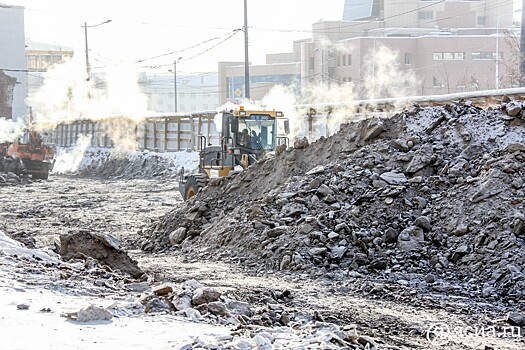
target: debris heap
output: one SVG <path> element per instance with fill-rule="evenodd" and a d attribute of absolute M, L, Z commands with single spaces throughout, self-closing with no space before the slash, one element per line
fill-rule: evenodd
<path fill-rule="evenodd" d="M 174 210 L 148 229 L 141 246 L 147 251 L 179 248 L 187 253 L 209 258 L 235 258 L 259 269 L 302 271 L 343 280 L 348 274 L 375 275 L 417 286 L 438 284 L 442 281 L 452 281 L 458 294 L 519 301 L 523 297 L 525 284 L 525 212 L 524 207 L 525 115 L 521 101 L 507 101 L 496 108 L 484 110 L 467 101 L 445 106 L 422 108 L 414 106 L 388 119 L 370 119 L 343 125 L 338 133 L 309 145 L 304 139 L 272 160 L 260 162 L 236 177 L 213 180 L 199 195 Z"/>

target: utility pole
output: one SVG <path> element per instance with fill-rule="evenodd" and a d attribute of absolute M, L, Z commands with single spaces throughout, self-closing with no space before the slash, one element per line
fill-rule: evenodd
<path fill-rule="evenodd" d="M 173 75 L 174 73 L 174 112 L 177 113 L 178 111 L 178 102 L 177 83 L 177 63 L 181 61 L 179 60 L 182 60 L 182 57 L 177 58 L 179 59 L 174 60 Z M 169 70 L 170 72 L 172 71 L 170 70 Z"/>
<path fill-rule="evenodd" d="M 250 79 L 249 64 L 248 43 L 249 45 L 248 38 L 248 21 L 247 4 L 247 0 L 244 0 L 244 26 L 245 48 L 245 98 L 250 98 Z"/>
<path fill-rule="evenodd" d="M 87 81 L 90 81 L 90 73 L 91 69 L 89 61 L 89 56 L 88 51 L 89 53 L 88 42 L 88 35 L 87 28 L 90 28 L 99 26 L 108 23 L 112 22 L 113 21 L 109 19 L 99 24 L 88 26 L 86 22 L 84 22 L 84 26 L 85 38 L 85 45 L 86 65 Z"/>
<path fill-rule="evenodd" d="M 90 81 L 90 67 L 88 49 L 88 42 L 87 27 L 87 22 L 84 23 L 85 39 L 85 47 L 86 65 L 87 81 Z"/>

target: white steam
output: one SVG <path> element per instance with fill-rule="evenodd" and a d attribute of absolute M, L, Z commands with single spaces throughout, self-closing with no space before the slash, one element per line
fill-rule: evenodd
<path fill-rule="evenodd" d="M 342 123 L 367 117 L 371 114 L 363 113 L 372 110 L 376 107 L 370 100 L 366 106 L 359 105 L 359 100 L 369 100 L 381 98 L 396 98 L 414 95 L 417 90 L 418 81 L 412 70 L 399 70 L 399 54 L 383 45 L 377 45 L 375 50 L 371 50 L 366 59 L 369 63 L 364 72 L 359 85 L 347 82 L 343 83 L 329 83 L 325 82 L 302 84 L 300 96 L 292 87 L 276 86 L 263 98 L 263 105 L 270 108 L 283 111 L 285 115 L 290 121 L 291 133 L 289 137 L 292 142 L 296 139 L 306 136 L 312 141 L 322 136 L 329 136 L 338 131 Z M 309 112 L 315 114 L 309 126 L 308 116 Z M 331 106 L 328 112 L 327 105 Z"/>
<path fill-rule="evenodd" d="M 0 118 L 0 143 L 9 142 L 13 142 L 17 137 L 22 136 L 24 132 L 25 124 L 21 121 L 15 122 L 11 120 Z"/>
<path fill-rule="evenodd" d="M 36 121 L 55 123 L 83 117 L 95 119 L 118 115 L 127 116 L 136 119 L 142 118 L 147 111 L 147 97 L 141 93 L 138 86 L 136 73 L 129 67 L 123 64 L 109 67 L 106 73 L 102 75 L 93 75 L 92 79 L 87 82 L 84 64 L 77 59 L 55 66 L 44 74 L 44 83 L 35 96 L 30 100 Z"/>
<path fill-rule="evenodd" d="M 56 159 L 55 165 L 52 171 L 57 174 L 62 174 L 73 173 L 78 170 L 86 152 L 89 147 L 91 143 L 91 136 L 79 135 L 76 144 L 72 150 L 68 151 L 64 151 L 60 153 Z"/>

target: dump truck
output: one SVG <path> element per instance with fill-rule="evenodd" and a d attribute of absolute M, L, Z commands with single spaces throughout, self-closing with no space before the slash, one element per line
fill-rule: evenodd
<path fill-rule="evenodd" d="M 199 166 L 195 174 L 186 175 L 183 168 L 180 173 L 179 184 L 179 189 L 183 199 L 187 200 L 197 194 L 199 190 L 207 185 L 210 179 L 227 176 L 239 172 L 265 157 L 274 154 L 277 146 L 288 144 L 289 122 L 281 111 L 269 110 L 249 110 L 239 105 L 239 109 L 224 111 L 216 116 L 215 122 L 220 125 L 220 145 L 209 145 L 206 136 L 199 136 Z M 278 134 L 278 122 L 282 122 L 285 134 Z"/>
<path fill-rule="evenodd" d="M 31 175 L 33 179 L 48 179 L 49 173 L 53 168 L 55 162 L 54 158 L 55 154 L 55 149 L 53 146 L 44 144 L 43 138 L 41 134 L 34 130 L 26 130 L 23 136 L 18 138 L 13 143 L 0 145 L 0 154 L 2 161 L 0 165 L 5 173 L 12 172 L 19 176 L 22 175 Z"/>

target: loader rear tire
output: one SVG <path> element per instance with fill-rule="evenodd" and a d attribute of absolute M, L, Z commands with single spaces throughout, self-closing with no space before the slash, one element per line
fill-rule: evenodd
<path fill-rule="evenodd" d="M 185 201 L 188 200 L 197 194 L 201 188 L 203 188 L 207 185 L 208 181 L 208 177 L 204 174 L 195 174 L 188 176 L 185 188 L 184 199 Z"/>

